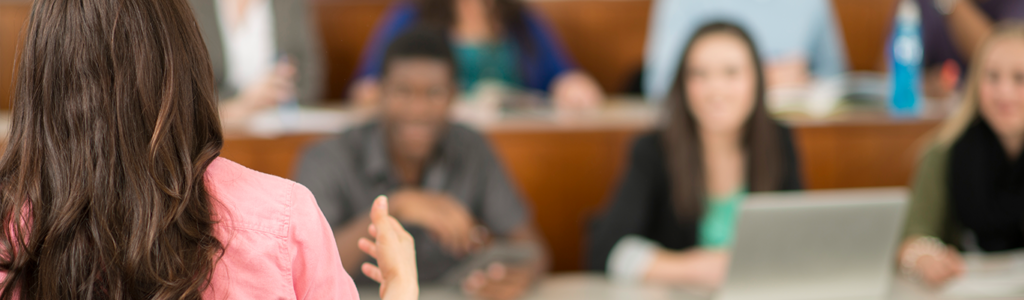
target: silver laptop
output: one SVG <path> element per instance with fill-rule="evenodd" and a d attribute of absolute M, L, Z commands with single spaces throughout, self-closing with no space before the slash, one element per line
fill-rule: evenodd
<path fill-rule="evenodd" d="M 759 193 L 752 194 L 741 207 L 728 277 L 714 298 L 720 300 L 757 299 L 761 300 L 834 299 L 882 299 L 887 295 L 894 270 L 895 254 L 907 207 L 908 192 L 903 188 L 874 188 L 870 189 Z"/>

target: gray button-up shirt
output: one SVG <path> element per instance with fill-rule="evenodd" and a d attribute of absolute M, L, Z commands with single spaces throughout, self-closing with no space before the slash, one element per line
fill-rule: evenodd
<path fill-rule="evenodd" d="M 401 189 L 402 184 L 389 161 L 385 131 L 379 122 L 371 122 L 314 145 L 305 152 L 297 170 L 296 180 L 311 190 L 330 225 L 336 229 L 357 217 L 368 212 L 375 197 Z M 502 236 L 525 224 L 528 219 L 528 212 L 519 194 L 515 189 L 483 136 L 461 125 L 450 124 L 442 136 L 433 157 L 427 164 L 420 188 L 445 193 L 460 201 L 475 218 L 495 235 Z M 417 257 L 421 279 L 428 280 L 438 278 L 459 260 L 448 255 L 422 228 L 408 228 L 416 240 Z"/>

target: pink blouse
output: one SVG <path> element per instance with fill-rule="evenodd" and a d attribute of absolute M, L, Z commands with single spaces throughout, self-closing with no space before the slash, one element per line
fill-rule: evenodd
<path fill-rule="evenodd" d="M 206 175 L 208 190 L 215 201 L 216 235 L 225 246 L 225 252 L 215 268 L 210 287 L 204 294 L 204 299 L 359 299 L 357 289 L 342 265 L 333 233 L 310 191 L 298 183 L 252 170 L 224 158 L 217 158 L 209 165 Z"/>
<path fill-rule="evenodd" d="M 225 247 L 224 253 L 215 267 L 209 288 L 204 293 L 203 299 L 337 299 L 358 300 L 359 296 L 353 281 L 343 268 L 332 231 L 310 191 L 298 183 L 252 170 L 224 158 L 217 158 L 209 166 L 206 174 L 207 188 L 214 201 L 215 234 Z M 0 271 L 0 281 L 7 274 Z"/>

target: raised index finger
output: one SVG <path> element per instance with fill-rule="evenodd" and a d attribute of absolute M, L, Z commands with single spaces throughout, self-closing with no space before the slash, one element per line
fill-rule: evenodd
<path fill-rule="evenodd" d="M 381 225 L 379 223 L 385 220 L 389 217 L 389 213 L 388 200 L 386 196 L 381 195 L 376 198 L 371 208 L 370 215 L 372 223 L 376 224 L 379 230 Z"/>

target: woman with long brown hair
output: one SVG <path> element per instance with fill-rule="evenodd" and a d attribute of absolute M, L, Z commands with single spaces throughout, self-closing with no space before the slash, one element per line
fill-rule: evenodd
<path fill-rule="evenodd" d="M 331 231 L 309 191 L 294 182 L 256 172 L 217 156 L 223 143 L 217 110 L 217 94 L 210 63 L 190 6 L 183 0 L 38 0 L 33 3 L 21 56 L 13 101 L 13 122 L 7 148 L 0 162 L 0 249 L 0 299 L 249 299 L 358 299 L 353 283 L 343 269 Z M 386 202 L 377 206 L 372 232 L 378 242 L 360 241 L 361 248 L 381 258 L 381 269 L 368 265 L 363 268 L 375 279 L 387 281 L 390 295 L 407 299 L 415 296 L 415 265 L 409 263 L 412 246 L 407 234 L 386 213 Z"/>
<path fill-rule="evenodd" d="M 725 23 L 712 23 L 695 32 L 683 54 L 674 86 L 666 101 L 667 117 L 661 128 L 638 139 L 633 149 L 628 170 L 606 213 L 593 229 L 590 239 L 588 262 L 591 268 L 606 271 L 614 280 L 642 280 L 715 288 L 724 279 L 738 206 L 749 192 L 797 189 L 801 187 L 796 158 L 788 131 L 771 118 L 766 108 L 764 74 L 753 43 L 741 28 Z"/>

